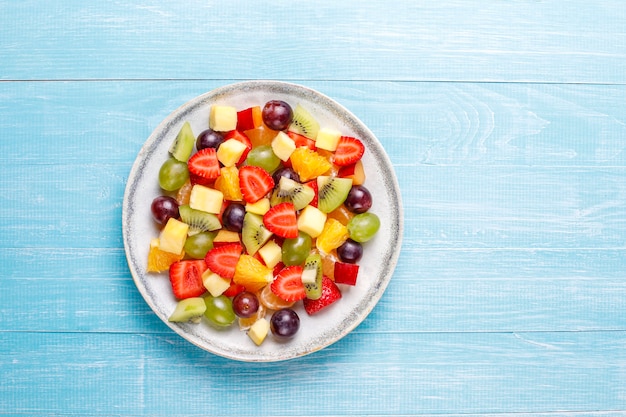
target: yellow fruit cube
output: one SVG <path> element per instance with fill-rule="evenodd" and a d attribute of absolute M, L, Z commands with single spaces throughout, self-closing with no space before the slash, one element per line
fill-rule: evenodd
<path fill-rule="evenodd" d="M 189 205 L 191 208 L 215 214 L 219 214 L 221 210 L 224 198 L 222 192 L 196 183 L 192 188 L 189 200 Z"/>
<path fill-rule="evenodd" d="M 308 205 L 301 212 L 297 222 L 298 231 L 299 230 L 307 234 L 313 238 L 318 237 L 321 233 L 324 227 L 326 221 L 327 215 L 314 206 Z"/>
<path fill-rule="evenodd" d="M 262 344 L 266 337 L 270 329 L 270 324 L 268 320 L 264 318 L 261 318 L 255 322 L 250 328 L 247 334 L 254 343 L 258 346 Z"/>
<path fill-rule="evenodd" d="M 274 268 L 282 259 L 282 249 L 274 240 L 270 240 L 261 248 L 258 251 L 266 266 L 270 268 Z"/>
<path fill-rule="evenodd" d="M 247 148 L 245 144 L 235 139 L 228 139 L 220 145 L 217 151 L 217 157 L 220 162 L 226 167 L 231 167 L 235 165 L 240 159 Z"/>
<path fill-rule="evenodd" d="M 322 149 L 333 152 L 337 149 L 337 146 L 342 133 L 333 129 L 327 128 L 323 128 L 318 131 L 316 142 L 316 148 Z"/>
<path fill-rule="evenodd" d="M 183 251 L 186 240 L 189 227 L 187 224 L 173 218 L 170 218 L 162 230 L 159 237 L 159 250 L 179 255 Z"/>
<path fill-rule="evenodd" d="M 209 119 L 209 126 L 212 130 L 220 132 L 224 132 L 231 131 L 236 129 L 237 121 L 237 111 L 235 107 L 229 106 L 213 105 L 210 110 Z"/>
<path fill-rule="evenodd" d="M 257 214 L 262 216 L 269 211 L 270 207 L 270 200 L 267 198 L 263 198 L 254 203 L 247 203 L 245 207 L 246 211 L 252 213 Z"/>
<path fill-rule="evenodd" d="M 285 133 L 281 130 L 272 141 L 271 146 L 274 153 L 277 157 L 283 161 L 287 161 L 293 152 L 296 148 L 295 142 Z"/>
<path fill-rule="evenodd" d="M 203 285 L 209 292 L 212 296 L 217 297 L 223 293 L 229 288 L 231 284 L 231 280 L 222 277 L 218 275 L 207 269 L 202 276 Z"/>

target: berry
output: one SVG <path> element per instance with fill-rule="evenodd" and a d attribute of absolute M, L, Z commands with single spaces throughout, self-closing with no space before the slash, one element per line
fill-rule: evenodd
<path fill-rule="evenodd" d="M 353 164 L 362 158 L 365 148 L 363 144 L 359 139 L 346 136 L 341 136 L 334 154 L 333 163 L 339 166 L 345 166 Z"/>
<path fill-rule="evenodd" d="M 267 195 L 269 191 L 271 191 L 274 186 L 274 181 L 268 172 L 261 168 L 256 166 L 243 166 L 239 171 L 239 181 L 241 190 L 244 200 L 248 203 L 254 203 Z"/>
<path fill-rule="evenodd" d="M 209 184 L 220 175 L 220 167 L 215 148 L 206 148 L 199 151 L 192 156 L 191 157 L 188 162 L 188 166 L 190 178 L 197 183 L 204 184 Z"/>
<path fill-rule="evenodd" d="M 328 277 L 324 276 L 322 280 L 322 296 L 316 300 L 304 299 L 303 302 L 305 311 L 310 315 L 315 314 L 336 302 L 338 300 L 342 297 L 341 292 L 335 283 Z"/>
<path fill-rule="evenodd" d="M 289 266 L 282 269 L 271 284 L 271 291 L 280 298 L 288 302 L 301 300 L 306 297 L 305 289 L 301 279 L 303 268 L 298 265 L 293 266 Z"/>
<path fill-rule="evenodd" d="M 285 202 L 272 207 L 263 217 L 263 223 L 268 230 L 277 235 L 284 238 L 294 238 L 298 236 L 298 229 L 296 212 L 293 203 Z"/>
<path fill-rule="evenodd" d="M 216 247 L 208 251 L 205 257 L 205 261 L 208 268 L 213 272 L 224 278 L 233 278 L 235 272 L 235 268 L 243 250 L 243 248 L 239 242 Z"/>
<path fill-rule="evenodd" d="M 169 269 L 169 277 L 174 295 L 178 300 L 194 297 L 198 297 L 205 293 L 206 289 L 203 284 L 202 277 L 203 272 L 208 268 L 204 260 L 182 260 L 172 264 Z"/>

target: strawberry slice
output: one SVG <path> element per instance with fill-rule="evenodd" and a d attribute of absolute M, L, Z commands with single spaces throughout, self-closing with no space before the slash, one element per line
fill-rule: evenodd
<path fill-rule="evenodd" d="M 287 202 L 283 202 L 271 208 L 263 217 L 263 223 L 268 230 L 277 235 L 284 238 L 296 238 L 298 235 L 298 230 L 296 212 L 293 203 Z"/>
<path fill-rule="evenodd" d="M 261 167 L 253 166 L 244 166 L 239 169 L 239 178 L 241 191 L 244 199 L 247 203 L 255 203 L 266 195 L 271 191 L 275 184 L 271 175 Z"/>
<path fill-rule="evenodd" d="M 313 199 L 312 200 L 309 204 L 310 205 L 317 208 L 318 206 L 318 198 L 319 200 L 318 192 L 318 188 L 317 179 L 315 179 L 303 184 L 313 189 L 315 194 Z"/>
<path fill-rule="evenodd" d="M 356 285 L 357 278 L 359 269 L 359 264 L 353 264 L 336 261 L 334 267 L 334 273 L 335 283 L 351 285 L 352 286 Z"/>
<path fill-rule="evenodd" d="M 189 173 L 194 182 L 204 184 L 210 183 L 220 176 L 220 166 L 216 150 L 213 148 L 205 148 L 196 153 L 189 159 L 188 164 Z"/>
<path fill-rule="evenodd" d="M 169 269 L 169 277 L 174 295 L 178 300 L 194 297 L 198 297 L 205 293 L 206 289 L 203 284 L 202 277 L 203 272 L 208 268 L 204 260 L 182 260 L 172 264 Z"/>
<path fill-rule="evenodd" d="M 300 134 L 290 131 L 288 131 L 287 134 L 294 142 L 297 148 L 303 146 L 308 148 L 312 150 L 316 150 L 315 142 L 316 141 Z"/>
<path fill-rule="evenodd" d="M 344 166 L 353 164 L 362 158 L 365 148 L 362 142 L 357 138 L 346 136 L 341 136 L 334 154 L 333 163 L 339 166 Z"/>
<path fill-rule="evenodd" d="M 303 301 L 304 308 L 308 315 L 312 315 L 317 313 L 321 310 L 331 305 L 342 297 L 340 290 L 332 280 L 326 276 L 323 276 L 322 283 L 322 294 L 320 298 L 316 300 L 313 300 L 306 298 Z"/>
<path fill-rule="evenodd" d="M 243 249 L 242 245 L 238 243 L 233 243 L 215 247 L 207 252 L 205 259 L 207 267 L 213 272 L 224 278 L 233 278 L 235 271 L 236 265 L 242 253 Z"/>
<path fill-rule="evenodd" d="M 242 292 L 245 291 L 245 287 L 242 285 L 231 282 L 231 284 L 229 288 L 224 291 L 223 295 L 227 297 L 233 297 Z"/>
<path fill-rule="evenodd" d="M 305 298 L 306 294 L 304 286 L 301 279 L 303 268 L 297 264 L 292 266 L 287 266 L 280 271 L 271 284 L 270 288 L 272 292 L 283 300 L 289 302 L 294 302 Z"/>

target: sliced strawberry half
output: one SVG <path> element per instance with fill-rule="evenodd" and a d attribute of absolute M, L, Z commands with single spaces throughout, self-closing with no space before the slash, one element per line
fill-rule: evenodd
<path fill-rule="evenodd" d="M 184 299 L 194 297 L 198 297 L 205 293 L 206 289 L 203 284 L 202 277 L 203 272 L 208 268 L 204 260 L 182 260 L 172 264 L 169 269 L 169 277 L 174 295 L 177 299 Z"/>
<path fill-rule="evenodd" d="M 271 191 L 275 184 L 271 175 L 261 167 L 253 166 L 244 166 L 239 169 L 239 178 L 241 191 L 244 199 L 247 203 L 255 203 L 266 195 Z"/>
<path fill-rule="evenodd" d="M 205 260 L 207 266 L 211 271 L 224 278 L 233 278 L 236 265 L 243 251 L 242 245 L 238 243 L 233 243 L 215 247 L 206 253 Z"/>
<path fill-rule="evenodd" d="M 209 183 L 215 180 L 220 174 L 220 166 L 216 151 L 214 148 L 205 148 L 192 155 L 188 162 L 188 167 L 190 176 L 195 183 Z"/>
<path fill-rule="evenodd" d="M 245 287 L 242 285 L 231 282 L 231 284 L 229 288 L 224 291 L 223 295 L 227 297 L 233 297 L 242 292 L 245 291 Z"/>
<path fill-rule="evenodd" d="M 270 288 L 272 292 L 283 300 L 289 302 L 293 302 L 304 299 L 306 296 L 305 288 L 302 282 L 302 274 L 303 268 L 297 264 L 293 266 L 287 266 L 280 271 L 271 284 Z"/>
<path fill-rule="evenodd" d="M 315 194 L 314 193 L 314 197 L 312 200 L 309 204 L 310 205 L 317 208 L 318 206 L 318 188 L 317 179 L 315 179 L 303 184 L 313 189 Z"/>
<path fill-rule="evenodd" d="M 323 276 L 322 283 L 322 294 L 320 298 L 316 300 L 313 300 L 306 298 L 303 301 L 304 308 L 308 315 L 312 315 L 317 313 L 321 310 L 331 305 L 342 297 L 340 290 L 332 280 L 326 276 Z"/>
<path fill-rule="evenodd" d="M 301 147 L 303 146 L 308 148 L 312 150 L 316 150 L 315 142 L 314 140 L 307 137 L 303 135 L 290 131 L 288 131 L 287 134 L 294 142 L 296 146 L 297 147 Z"/>
<path fill-rule="evenodd" d="M 346 136 L 341 136 L 334 154 L 333 163 L 339 166 L 344 166 L 353 164 L 362 158 L 365 148 L 362 142 L 357 138 Z"/>
<path fill-rule="evenodd" d="M 357 278 L 359 269 L 359 264 L 353 264 L 336 261 L 334 267 L 334 275 L 335 283 L 351 285 L 352 286 L 356 285 Z"/>
<path fill-rule="evenodd" d="M 272 207 L 263 217 L 263 223 L 268 230 L 277 235 L 284 238 L 296 238 L 298 235 L 298 231 L 296 211 L 293 204 L 289 202 L 284 202 Z"/>

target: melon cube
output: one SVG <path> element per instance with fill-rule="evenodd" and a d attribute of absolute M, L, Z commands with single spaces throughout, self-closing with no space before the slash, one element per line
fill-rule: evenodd
<path fill-rule="evenodd" d="M 221 132 L 225 132 L 235 130 L 237 125 L 237 111 L 235 107 L 229 106 L 213 105 L 210 110 L 209 119 L 209 126 L 212 130 Z"/>
<path fill-rule="evenodd" d="M 187 224 L 171 217 L 161 231 L 158 241 L 159 243 L 159 249 L 163 251 L 176 254 L 180 254 L 183 250 L 189 228 Z"/>
<path fill-rule="evenodd" d="M 235 165 L 240 159 L 243 154 L 247 149 L 246 145 L 239 141 L 235 139 L 229 139 L 219 145 L 217 152 L 217 159 L 226 167 L 231 167 Z"/>
<path fill-rule="evenodd" d="M 282 259 L 282 249 L 274 240 L 270 240 L 261 248 L 258 251 L 266 266 L 270 268 L 274 268 Z"/>
<path fill-rule="evenodd" d="M 282 131 L 280 131 L 272 141 L 271 146 L 274 153 L 277 157 L 283 161 L 287 161 L 293 152 L 296 148 L 296 145 L 293 139 L 290 138 L 287 134 Z"/>
<path fill-rule="evenodd" d="M 219 214 L 221 211 L 223 203 L 223 193 L 218 190 L 198 184 L 195 184 L 191 190 L 189 201 L 189 206 L 194 209 L 215 214 Z"/>
<path fill-rule="evenodd" d="M 316 147 L 322 149 L 333 152 L 337 149 L 338 143 L 341 136 L 341 132 L 333 129 L 327 128 L 323 128 L 319 130 L 316 140 Z"/>
<path fill-rule="evenodd" d="M 314 206 L 308 205 L 301 212 L 297 222 L 298 231 L 299 230 L 307 234 L 313 238 L 318 237 L 321 233 L 324 227 L 326 221 L 327 215 Z"/>

